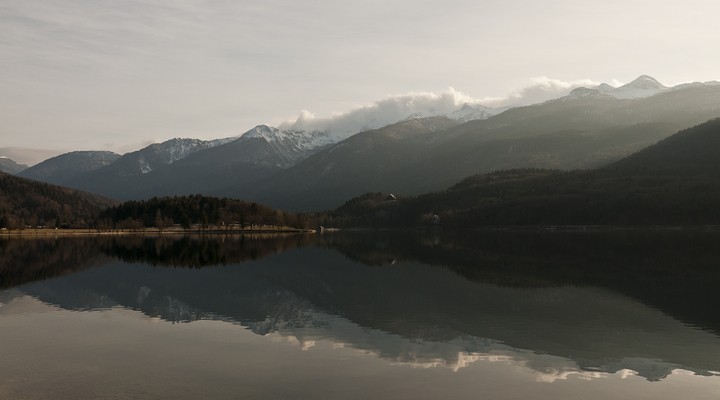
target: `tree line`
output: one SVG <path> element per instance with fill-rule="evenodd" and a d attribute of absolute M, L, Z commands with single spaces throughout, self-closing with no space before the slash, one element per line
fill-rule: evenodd
<path fill-rule="evenodd" d="M 174 226 L 178 226 L 187 229 L 194 227 L 201 229 L 228 229 L 233 226 L 243 229 L 250 227 L 267 226 L 305 228 L 309 225 L 306 219 L 293 213 L 271 208 L 257 203 L 234 199 L 212 197 L 199 195 L 164 197 L 154 197 L 150 199 L 141 201 L 128 201 L 116 206 L 109 207 L 100 214 L 99 219 L 106 227 L 117 229 L 139 229 L 147 227 L 154 227 L 162 229 Z"/>

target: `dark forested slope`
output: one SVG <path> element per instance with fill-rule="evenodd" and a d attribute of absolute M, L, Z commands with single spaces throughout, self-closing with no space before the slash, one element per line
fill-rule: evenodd
<path fill-rule="evenodd" d="M 720 119 L 716 119 L 678 133 L 638 153 L 601 169 L 584 171 L 512 170 L 472 176 L 444 191 L 389 202 L 382 194 L 371 194 L 352 200 L 328 216 L 330 223 L 360 225 L 389 226 L 414 226 L 431 222 L 432 216 L 438 215 L 443 226 L 554 225 L 694 225 L 720 224 L 720 148 Z"/>
<path fill-rule="evenodd" d="M 113 204 L 114 201 L 94 195 L 75 190 L 35 181 L 6 174 L 0 172 L 0 228 L 22 228 L 28 226 L 36 226 L 59 227 L 64 226 L 83 227 L 94 226 L 97 221 L 97 217 L 101 210 Z"/>

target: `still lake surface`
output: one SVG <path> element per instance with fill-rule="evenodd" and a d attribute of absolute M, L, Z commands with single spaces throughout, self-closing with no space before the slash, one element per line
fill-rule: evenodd
<path fill-rule="evenodd" d="M 244 398 L 251 399 L 369 398 L 538 399 L 585 398 L 720 399 L 720 232 L 409 232 L 337 233 L 324 235 L 50 238 L 46 239 L 0 239 L 0 399 Z"/>

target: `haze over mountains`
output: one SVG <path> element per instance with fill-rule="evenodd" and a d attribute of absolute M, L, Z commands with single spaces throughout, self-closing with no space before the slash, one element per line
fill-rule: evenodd
<path fill-rule="evenodd" d="M 152 196 L 202 193 L 243 198 L 293 210 L 316 210 L 336 207 L 348 199 L 366 192 L 381 191 L 411 195 L 443 189 L 470 175 L 510 168 L 589 168 L 604 165 L 642 149 L 678 131 L 720 116 L 720 82 L 697 83 L 666 87 L 649 76 L 642 76 L 630 83 L 616 88 L 606 84 L 573 90 L 569 95 L 539 104 L 505 110 L 493 109 L 475 103 L 439 102 L 443 106 L 402 116 L 373 113 L 373 109 L 360 109 L 339 118 L 322 120 L 306 115 L 280 127 L 258 126 L 239 137 L 207 142 L 193 139 L 175 139 L 126 154 L 105 165 L 98 151 L 93 162 L 68 161 L 81 154 L 71 153 L 45 161 L 23 172 L 22 176 L 57 183 L 122 200 L 147 198 Z M 412 110 L 412 106 L 403 105 L 402 111 Z"/>
<path fill-rule="evenodd" d="M 0 172 L 3 172 L 11 174 L 16 174 L 28 168 L 28 165 L 20 164 L 11 159 L 4 156 L 0 156 Z"/>
<path fill-rule="evenodd" d="M 49 183 L 60 185 L 66 185 L 78 176 L 82 176 L 86 173 L 111 164 L 121 157 L 116 153 L 104 151 L 77 151 L 59 155 L 34 166 L 26 169 L 16 175 Z"/>
<path fill-rule="evenodd" d="M 20 164 L 31 166 L 62 153 L 62 151 L 57 150 L 16 147 L 0 147 L 0 156 L 9 158 Z"/>

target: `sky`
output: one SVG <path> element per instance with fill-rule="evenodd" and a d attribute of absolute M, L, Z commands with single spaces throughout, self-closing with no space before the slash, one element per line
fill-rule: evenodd
<path fill-rule="evenodd" d="M 713 0 L 659 1 L 639 0 L 607 1 L 561 0 L 530 1 L 510 0 L 362 0 L 299 0 L 0 0 L 0 146 L 51 149 L 58 152 L 73 150 L 112 150 L 121 153 L 175 137 L 208 139 L 237 136 L 259 124 L 290 126 L 298 117 L 328 119 L 356 110 L 413 99 L 479 103 L 495 107 L 529 103 L 562 94 L 574 87 L 607 82 L 618 86 L 646 73 L 667 85 L 696 81 L 720 80 L 720 23 L 720 2 Z"/>

